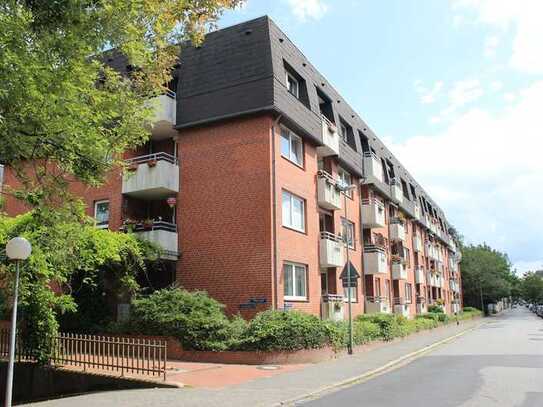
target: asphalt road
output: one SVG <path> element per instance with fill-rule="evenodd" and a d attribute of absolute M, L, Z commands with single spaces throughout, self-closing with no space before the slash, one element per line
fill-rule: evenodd
<path fill-rule="evenodd" d="M 300 403 L 305 407 L 335 406 L 394 407 L 428 406 L 445 407 L 451 406 L 474 407 L 543 407 L 543 320 L 539 318 L 524 308 L 518 308 L 508 312 L 473 331 L 397 369 L 344 389 L 326 395 L 319 399 Z"/>

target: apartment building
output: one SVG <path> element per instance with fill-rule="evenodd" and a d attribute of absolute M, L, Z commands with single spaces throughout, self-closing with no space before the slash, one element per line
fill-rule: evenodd
<path fill-rule="evenodd" d="M 297 309 L 327 318 L 346 318 L 346 275 L 348 263 L 355 286 L 350 288 L 353 315 L 368 312 L 395 312 L 409 317 L 427 310 L 428 305 L 441 301 L 449 313 L 461 309 L 460 253 L 448 232 L 449 226 L 444 213 L 358 115 L 269 17 L 263 17 L 210 33 L 201 47 L 185 47 L 169 92 L 154 99 L 156 114 L 151 139 L 145 147 L 125 153 L 128 165 L 126 173 L 112 172 L 103 186 L 93 189 L 75 183 L 72 190 L 87 200 L 89 213 L 100 227 L 133 232 L 163 247 L 161 267 L 153 272 L 156 287 L 176 282 L 188 289 L 202 289 L 226 305 L 228 312 L 248 316 L 265 309 Z M 128 69 L 123 57 L 111 57 L 109 63 L 121 70 Z M 7 200 L 6 211 L 13 215 L 23 210 L 15 201 Z M 15 182 L 6 168 L 5 183 Z"/>

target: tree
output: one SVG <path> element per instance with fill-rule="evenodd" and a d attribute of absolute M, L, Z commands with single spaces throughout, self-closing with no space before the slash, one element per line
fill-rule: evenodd
<path fill-rule="evenodd" d="M 527 272 L 523 277 L 521 281 L 520 288 L 522 294 L 522 298 L 527 302 L 533 304 L 539 304 L 543 303 L 543 277 L 535 272 Z"/>
<path fill-rule="evenodd" d="M 40 208 L 14 218 L 7 217 L 0 214 L 0 278 L 9 296 L 12 292 L 14 265 L 6 259 L 5 246 L 8 240 L 15 236 L 24 236 L 32 243 L 32 254 L 29 259 L 21 264 L 20 284 L 19 289 L 22 312 L 22 327 L 25 345 L 34 352 L 34 356 L 41 362 L 46 362 L 49 356 L 51 339 L 58 329 L 57 315 L 78 311 L 73 296 L 75 276 L 83 276 L 77 282 L 89 287 L 98 284 L 102 274 L 107 271 L 118 284 L 120 290 L 130 294 L 139 291 L 136 276 L 145 271 L 145 258 L 156 258 L 157 251 L 148 244 L 137 239 L 134 235 L 97 229 L 93 221 L 85 217 L 81 206 L 78 211 Z"/>
<path fill-rule="evenodd" d="M 0 162 L 13 168 L 27 191 L 38 191 L 25 198 L 31 203 L 65 200 L 66 183 L 74 179 L 93 185 L 100 183 L 107 172 L 120 162 L 122 152 L 143 143 L 149 135 L 151 108 L 146 102 L 149 97 L 164 91 L 164 86 L 172 79 L 172 69 L 179 57 L 179 44 L 188 40 L 199 43 L 208 28 L 216 23 L 223 10 L 237 6 L 242 0 L 145 0 L 137 1 L 115 0 L 4 0 L 0 7 Z M 127 72 L 119 72 L 108 66 L 108 56 L 113 53 L 122 54 L 126 59 Z"/>
<path fill-rule="evenodd" d="M 491 303 L 510 296 L 515 277 L 511 270 L 511 265 L 506 254 L 493 249 L 484 243 L 483 245 L 471 245 L 462 247 L 462 259 L 461 263 L 464 303 L 469 306 L 476 307 L 482 307 L 481 303 L 486 304 Z"/>

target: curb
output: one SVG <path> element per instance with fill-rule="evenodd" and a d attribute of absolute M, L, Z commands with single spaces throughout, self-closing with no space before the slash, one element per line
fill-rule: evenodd
<path fill-rule="evenodd" d="M 434 349 L 442 345 L 452 341 L 463 335 L 476 329 L 487 323 L 486 320 L 456 334 L 428 345 L 418 350 L 409 353 L 387 363 L 380 367 L 351 378 L 331 384 L 315 391 L 287 400 L 274 404 L 274 406 L 293 406 L 297 403 L 313 400 L 323 395 L 364 381 L 381 374 L 399 367 L 417 357 L 429 352 Z"/>

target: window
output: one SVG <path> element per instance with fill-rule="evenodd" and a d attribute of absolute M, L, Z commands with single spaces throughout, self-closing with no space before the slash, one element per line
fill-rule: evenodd
<path fill-rule="evenodd" d="M 285 300 L 307 300 L 307 267 L 302 264 L 287 262 L 285 262 L 283 267 L 284 273 L 284 296 Z"/>
<path fill-rule="evenodd" d="M 381 287 L 380 278 L 375 278 L 375 283 L 374 281 L 375 289 L 375 296 L 377 297 L 381 297 Z"/>
<path fill-rule="evenodd" d="M 291 74 L 287 72 L 286 75 L 286 80 L 287 88 L 289 92 L 290 93 L 297 98 L 299 98 L 299 84 L 298 80 L 294 78 Z"/>
<path fill-rule="evenodd" d="M 405 297 L 406 303 L 411 303 L 412 301 L 412 285 L 409 283 L 405 283 Z"/>
<path fill-rule="evenodd" d="M 342 122 L 340 122 L 340 134 L 342 138 L 345 142 L 348 142 L 348 131 L 346 125 Z"/>
<path fill-rule="evenodd" d="M 342 234 L 344 241 L 346 241 L 349 247 L 350 248 L 354 250 L 355 248 L 355 228 L 354 223 L 346 219 L 342 218 Z"/>
<path fill-rule="evenodd" d="M 109 200 L 102 200 L 100 201 L 96 201 L 94 205 L 94 215 L 96 222 L 97 227 L 102 228 L 107 228 L 109 220 Z"/>
<path fill-rule="evenodd" d="M 339 167 L 338 172 L 339 182 L 344 185 L 348 186 L 352 185 L 352 178 L 350 174 L 346 171 Z M 352 189 L 351 189 L 344 193 L 348 196 L 348 197 L 352 199 L 353 195 Z"/>
<path fill-rule="evenodd" d="M 303 199 L 295 196 L 287 191 L 283 191 L 282 196 L 282 222 L 283 226 L 294 229 L 301 232 L 305 232 L 305 203 Z"/>
<path fill-rule="evenodd" d="M 328 275 L 325 271 L 325 273 L 321 273 L 321 294 L 326 295 L 324 294 L 328 294 Z"/>
<path fill-rule="evenodd" d="M 281 128 L 281 154 L 282 156 L 300 167 L 303 166 L 303 142 L 301 138 L 286 128 Z"/>
<path fill-rule="evenodd" d="M 350 291 L 351 297 L 351 302 L 356 302 L 358 301 L 357 294 L 357 286 L 353 286 L 349 287 L 343 287 L 344 299 L 345 302 L 348 302 L 349 295 L 349 291 Z"/>

